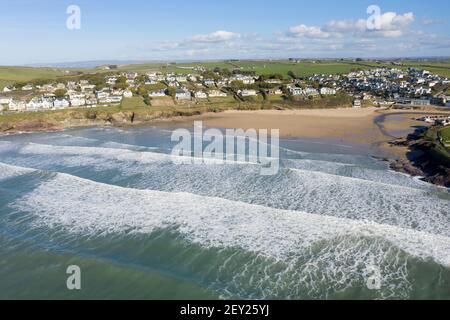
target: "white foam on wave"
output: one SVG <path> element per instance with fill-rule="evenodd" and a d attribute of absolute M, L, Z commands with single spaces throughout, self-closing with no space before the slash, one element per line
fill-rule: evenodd
<path fill-rule="evenodd" d="M 217 198 L 213 198 L 184 193 L 170 193 L 146 190 L 138 190 L 102 184 L 64 174 L 57 174 L 55 177 L 43 183 L 33 191 L 15 202 L 12 207 L 36 216 L 36 225 L 50 227 L 61 226 L 74 233 L 94 235 L 129 233 L 148 234 L 158 229 L 174 227 L 190 241 L 206 247 L 227 248 L 234 247 L 261 254 L 277 259 L 288 260 L 318 243 L 324 241 L 331 241 L 346 236 L 382 239 L 416 257 L 433 259 L 446 267 L 450 267 L 450 237 L 366 221 L 359 221 L 294 211 L 275 209 Z"/>
<path fill-rule="evenodd" d="M 0 182 L 9 179 L 26 174 L 36 171 L 33 169 L 19 167 L 2 163 L 0 163 Z"/>
<path fill-rule="evenodd" d="M 133 161 L 145 164 L 159 162 L 173 162 L 173 160 L 182 161 L 189 163 L 189 161 L 196 158 L 183 156 L 177 156 L 169 154 L 146 151 L 138 151 L 126 149 L 122 149 L 101 147 L 87 147 L 57 146 L 31 143 L 24 146 L 19 150 L 21 154 L 61 155 L 76 156 L 80 155 L 91 156 L 98 156 L 121 161 Z M 219 164 L 223 163 L 228 164 L 249 164 L 256 165 L 257 163 L 253 162 L 231 161 L 223 161 L 219 154 L 219 158 L 210 158 L 204 157 L 203 160 L 204 164 Z"/>
<path fill-rule="evenodd" d="M 154 189 L 175 192 L 185 192 L 267 206 L 274 208 L 295 210 L 357 220 L 369 220 L 374 222 L 439 234 L 446 236 L 450 236 L 450 221 L 448 214 L 449 198 L 443 198 L 433 190 L 410 187 L 319 172 L 293 168 L 283 169 L 279 175 L 272 177 L 260 177 L 258 171 L 259 166 L 238 166 L 234 167 L 218 166 L 179 166 L 171 164 L 171 155 L 147 152 L 121 151 L 106 148 L 58 147 L 30 144 L 21 149 L 22 154 L 43 155 L 45 159 L 37 158 L 37 168 L 48 170 L 57 163 L 68 167 L 90 166 L 98 170 L 121 170 L 123 178 L 137 175 L 132 182 L 127 181 L 127 186 L 143 189 Z M 115 161 L 104 161 L 109 158 Z M 31 160 L 25 160 L 25 164 Z"/>

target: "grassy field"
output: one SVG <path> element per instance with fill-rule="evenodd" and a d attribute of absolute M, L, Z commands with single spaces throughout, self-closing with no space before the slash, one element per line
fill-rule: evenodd
<path fill-rule="evenodd" d="M 440 134 L 440 138 L 441 137 L 444 144 L 445 146 L 450 145 L 450 127 L 449 127 L 442 129 L 439 134 Z"/>
<path fill-rule="evenodd" d="M 18 82 L 25 82 L 37 79 L 54 79 L 58 77 L 71 76 L 87 70 L 67 70 L 52 68 L 42 68 L 20 67 L 0 67 L 0 91 L 5 86 L 11 85 Z"/>
<path fill-rule="evenodd" d="M 135 108 L 144 107 L 148 106 L 144 103 L 144 99 L 143 98 L 139 96 L 134 96 L 136 97 L 128 98 L 124 98 L 121 104 L 121 107 L 125 109 L 130 108 Z"/>
<path fill-rule="evenodd" d="M 287 78 L 290 70 L 299 76 L 307 76 L 315 74 L 338 74 L 347 73 L 355 69 L 368 69 L 372 66 L 364 66 L 355 64 L 351 62 L 332 61 L 312 62 L 305 62 L 297 63 L 281 61 L 231 61 L 205 62 L 178 64 L 148 64 L 121 66 L 120 70 L 140 72 L 169 72 L 182 74 L 199 73 L 192 69 L 198 66 L 211 70 L 215 68 L 234 70 L 251 71 L 261 75 L 276 74 L 280 74 Z"/>
<path fill-rule="evenodd" d="M 273 74 L 280 74 L 287 78 L 290 71 L 294 72 L 298 76 L 307 76 L 315 74 L 340 74 L 347 73 L 356 69 L 368 69 L 385 66 L 392 67 L 392 65 L 387 63 L 365 62 L 358 62 L 334 60 L 318 61 L 315 62 L 307 61 L 296 63 L 285 60 L 269 61 L 262 61 L 241 60 L 237 61 L 215 61 L 184 63 L 171 64 L 155 63 L 146 64 L 126 65 L 120 66 L 118 71 L 131 71 L 143 73 L 150 72 L 159 72 L 183 74 L 200 73 L 193 69 L 198 66 L 211 70 L 217 67 L 223 69 L 249 71 L 264 75 Z M 81 73 L 96 73 L 115 72 L 96 69 L 69 69 L 18 67 L 0 67 L 0 91 L 5 86 L 13 84 L 17 82 L 25 82 L 37 79 L 68 79 Z M 413 61 L 404 61 L 402 66 L 397 68 L 406 69 L 409 67 L 415 67 L 425 69 L 442 76 L 450 77 L 450 61 L 433 62 Z"/>

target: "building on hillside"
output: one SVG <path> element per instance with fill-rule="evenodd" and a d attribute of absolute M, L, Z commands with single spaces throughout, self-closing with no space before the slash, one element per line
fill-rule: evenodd
<path fill-rule="evenodd" d="M 196 97 L 194 98 L 201 99 L 207 99 L 208 97 L 208 96 L 205 92 L 201 91 L 196 91 L 198 92 L 195 92 L 194 96 Z"/>
<path fill-rule="evenodd" d="M 227 93 L 217 90 L 212 90 L 210 91 L 209 91 L 208 95 L 210 98 L 221 97 L 226 97 L 227 95 Z"/>
<path fill-rule="evenodd" d="M 10 111 L 14 111 L 21 112 L 26 110 L 26 102 L 22 100 L 14 100 L 13 98 L 9 104 L 8 108 Z"/>
<path fill-rule="evenodd" d="M 22 87 L 22 91 L 30 91 L 34 89 L 34 87 L 30 84 L 28 84 Z"/>
<path fill-rule="evenodd" d="M 64 109 L 69 107 L 70 106 L 70 102 L 67 100 L 63 98 L 57 98 L 53 103 L 53 107 L 56 109 Z"/>
<path fill-rule="evenodd" d="M 288 87 L 289 92 L 294 96 L 298 96 L 303 95 L 304 92 L 302 88 L 297 87 L 293 86 L 289 86 L 291 87 Z"/>
<path fill-rule="evenodd" d="M 188 90 L 182 89 L 178 89 L 176 90 L 175 99 L 178 100 L 190 100 L 192 99 L 192 95 L 191 94 Z"/>
<path fill-rule="evenodd" d="M 240 94 L 243 98 L 244 97 L 256 96 L 257 94 L 256 90 L 250 89 L 246 89 L 241 91 L 240 90 Z"/>
<path fill-rule="evenodd" d="M 211 79 L 205 79 L 203 82 L 205 86 L 210 87 L 216 86 L 215 85 L 215 80 Z"/>
<path fill-rule="evenodd" d="M 336 90 L 332 88 L 324 87 L 323 86 L 320 90 L 320 94 L 323 95 L 334 95 L 336 94 Z"/>
<path fill-rule="evenodd" d="M 131 98 L 133 97 L 133 93 L 129 90 L 125 90 L 123 93 L 123 97 L 126 98 Z"/>
<path fill-rule="evenodd" d="M 155 91 L 153 91 L 149 92 L 149 97 L 165 97 L 166 95 L 166 91 L 163 89 Z"/>

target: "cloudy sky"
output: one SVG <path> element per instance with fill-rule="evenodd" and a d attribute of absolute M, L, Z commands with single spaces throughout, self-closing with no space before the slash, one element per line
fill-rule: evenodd
<path fill-rule="evenodd" d="M 2 0 L 0 4 L 0 65 L 44 63 L 96 60 L 190 60 L 202 59 L 315 57 L 320 58 L 355 57 L 387 57 L 450 56 L 450 33 L 449 22 L 450 2 L 446 0 L 370 0 L 318 0 L 314 1 L 292 0 L 228 0 L 224 1 L 190 0 L 174 0 L 170 1 L 150 0 L 107 1 L 97 0 Z M 80 18 L 73 9 L 67 10 L 71 4 L 80 9 Z M 76 28 L 79 20 L 80 28 Z"/>

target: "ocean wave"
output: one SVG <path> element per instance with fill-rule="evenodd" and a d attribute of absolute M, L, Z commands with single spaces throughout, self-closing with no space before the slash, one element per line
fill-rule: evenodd
<path fill-rule="evenodd" d="M 36 170 L 29 168 L 20 167 L 6 164 L 2 163 L 0 163 L 0 181 L 8 180 L 9 179 L 36 171 Z"/>
<path fill-rule="evenodd" d="M 35 168 L 51 171 L 57 165 L 67 168 L 89 167 L 98 172 L 115 171 L 114 178 L 102 182 L 121 185 L 138 189 L 148 189 L 172 192 L 184 192 L 211 197 L 216 197 L 279 209 L 307 212 L 356 220 L 366 220 L 422 231 L 438 233 L 447 237 L 450 233 L 450 220 L 448 216 L 448 207 L 450 200 L 448 194 L 420 185 L 416 187 L 414 179 L 409 179 L 411 185 L 401 185 L 344 176 L 322 172 L 291 168 L 282 168 L 277 176 L 264 177 L 259 175 L 259 166 L 244 164 L 229 166 L 211 164 L 207 166 L 198 166 L 190 165 L 184 166 L 174 165 L 170 155 L 160 153 L 125 151 L 118 152 L 114 149 L 79 147 L 56 147 L 45 145 L 28 144 L 19 151 L 23 155 L 32 155 L 33 159 L 15 158 L 16 164 L 29 165 Z M 73 172 L 69 168 L 67 173 Z"/>
<path fill-rule="evenodd" d="M 322 241 L 329 241 L 346 235 L 383 239 L 414 256 L 422 258 L 431 258 L 445 266 L 450 267 L 450 238 L 436 233 L 418 231 L 367 221 L 360 221 L 301 212 L 276 209 L 217 198 L 199 196 L 186 193 L 171 193 L 147 190 L 138 190 L 102 184 L 65 174 L 58 174 L 44 183 L 11 205 L 13 208 L 28 212 L 37 218 L 35 224 L 43 226 L 64 226 L 69 232 L 94 235 L 114 233 L 150 233 L 158 229 L 174 227 L 191 241 L 206 247 L 238 247 L 251 252 L 258 252 L 273 258 L 284 260 Z"/>

